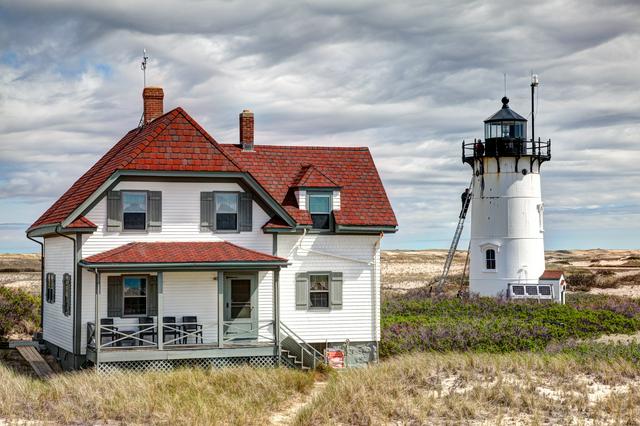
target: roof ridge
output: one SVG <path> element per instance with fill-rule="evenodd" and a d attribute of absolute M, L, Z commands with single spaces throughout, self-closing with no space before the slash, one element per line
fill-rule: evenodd
<path fill-rule="evenodd" d="M 284 149 L 293 148 L 299 149 L 320 150 L 333 150 L 356 151 L 369 151 L 369 148 L 365 146 L 355 146 L 351 147 L 345 146 L 332 146 L 310 145 L 284 145 L 262 144 L 255 144 L 253 149 L 268 148 L 280 148 Z M 239 149 L 239 144 L 233 143 L 220 143 L 218 144 L 224 147 L 238 147 Z"/>
<path fill-rule="evenodd" d="M 339 186 L 334 180 L 321 170 L 318 166 L 314 164 L 310 164 L 309 168 L 303 177 L 303 178 L 307 177 L 304 180 L 304 182 L 308 181 L 311 174 L 314 170 L 321 174 L 324 177 L 332 183 L 337 186 Z M 302 184 L 302 178 L 300 184 Z"/>

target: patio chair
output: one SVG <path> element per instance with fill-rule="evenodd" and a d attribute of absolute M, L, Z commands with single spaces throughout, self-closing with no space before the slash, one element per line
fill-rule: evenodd
<path fill-rule="evenodd" d="M 170 344 L 176 344 L 180 343 L 180 340 L 175 340 L 173 339 L 177 339 L 183 334 L 180 330 L 175 316 L 163 316 L 163 324 L 168 324 L 163 326 L 163 342 L 166 342 L 168 340 L 173 340 Z"/>
<path fill-rule="evenodd" d="M 114 326 L 114 318 L 101 318 L 100 321 L 101 328 L 100 329 L 100 345 L 104 345 L 104 339 L 109 337 L 109 342 L 112 342 L 118 338 L 118 335 L 114 332 L 118 331 L 118 328 Z M 115 344 L 117 346 L 122 346 L 120 341 Z"/>
<path fill-rule="evenodd" d="M 138 319 L 139 325 L 139 332 L 136 336 L 140 339 L 147 340 L 150 336 L 151 341 L 155 343 L 156 332 L 154 327 L 152 327 L 154 324 L 154 319 L 151 317 L 141 317 Z M 138 340 L 138 344 L 141 346 L 147 342 L 145 342 Z"/>
<path fill-rule="evenodd" d="M 197 323 L 197 316 L 182 316 L 182 328 L 184 335 L 183 339 L 183 344 L 187 344 L 189 336 L 193 336 L 197 345 L 199 339 L 201 344 L 203 342 L 202 325 Z"/>

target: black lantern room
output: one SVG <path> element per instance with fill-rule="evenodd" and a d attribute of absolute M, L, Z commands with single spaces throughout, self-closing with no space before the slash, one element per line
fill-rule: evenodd
<path fill-rule="evenodd" d="M 485 140 L 500 138 L 515 139 L 526 139 L 527 120 L 523 117 L 511 109 L 508 104 L 510 100 L 506 97 L 502 97 L 502 108 L 484 121 L 485 125 Z"/>
<path fill-rule="evenodd" d="M 527 119 L 512 110 L 509 106 L 509 100 L 506 96 L 502 98 L 502 108 L 484 121 L 485 140 L 476 139 L 472 142 L 463 142 L 463 162 L 474 165 L 474 161 L 484 158 L 514 157 L 519 158 L 525 156 L 531 157 L 531 169 L 533 165 L 533 160 L 537 160 L 539 164 L 550 159 L 550 141 L 527 140 Z"/>

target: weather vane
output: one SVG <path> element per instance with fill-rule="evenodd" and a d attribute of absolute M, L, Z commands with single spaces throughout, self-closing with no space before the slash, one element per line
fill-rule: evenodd
<path fill-rule="evenodd" d="M 143 72 L 143 79 L 144 87 L 146 87 L 146 71 L 148 58 L 147 54 L 146 49 L 143 49 L 143 59 L 141 63 L 141 69 Z"/>

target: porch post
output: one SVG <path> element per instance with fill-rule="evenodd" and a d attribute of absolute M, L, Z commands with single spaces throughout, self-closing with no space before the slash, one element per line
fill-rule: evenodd
<path fill-rule="evenodd" d="M 101 343 L 100 316 L 100 311 L 99 307 L 101 288 L 101 276 L 99 270 L 95 269 L 95 310 L 94 336 L 96 357 L 96 370 L 99 364 L 99 355 Z"/>
<path fill-rule="evenodd" d="M 273 270 L 273 322 L 274 338 L 277 349 L 276 360 L 277 358 L 277 365 L 280 365 L 281 359 L 281 353 L 280 330 L 280 316 L 279 307 L 280 303 L 279 292 L 279 269 Z"/>
<path fill-rule="evenodd" d="M 217 274 L 218 294 L 217 315 L 217 333 L 218 347 L 223 349 L 224 345 L 224 275 L 223 271 L 218 271 Z"/>
<path fill-rule="evenodd" d="M 164 308 L 163 301 L 163 272 L 158 272 L 157 275 L 157 346 L 159 350 L 163 350 L 163 312 Z M 173 324 L 172 327 L 176 327 Z"/>

